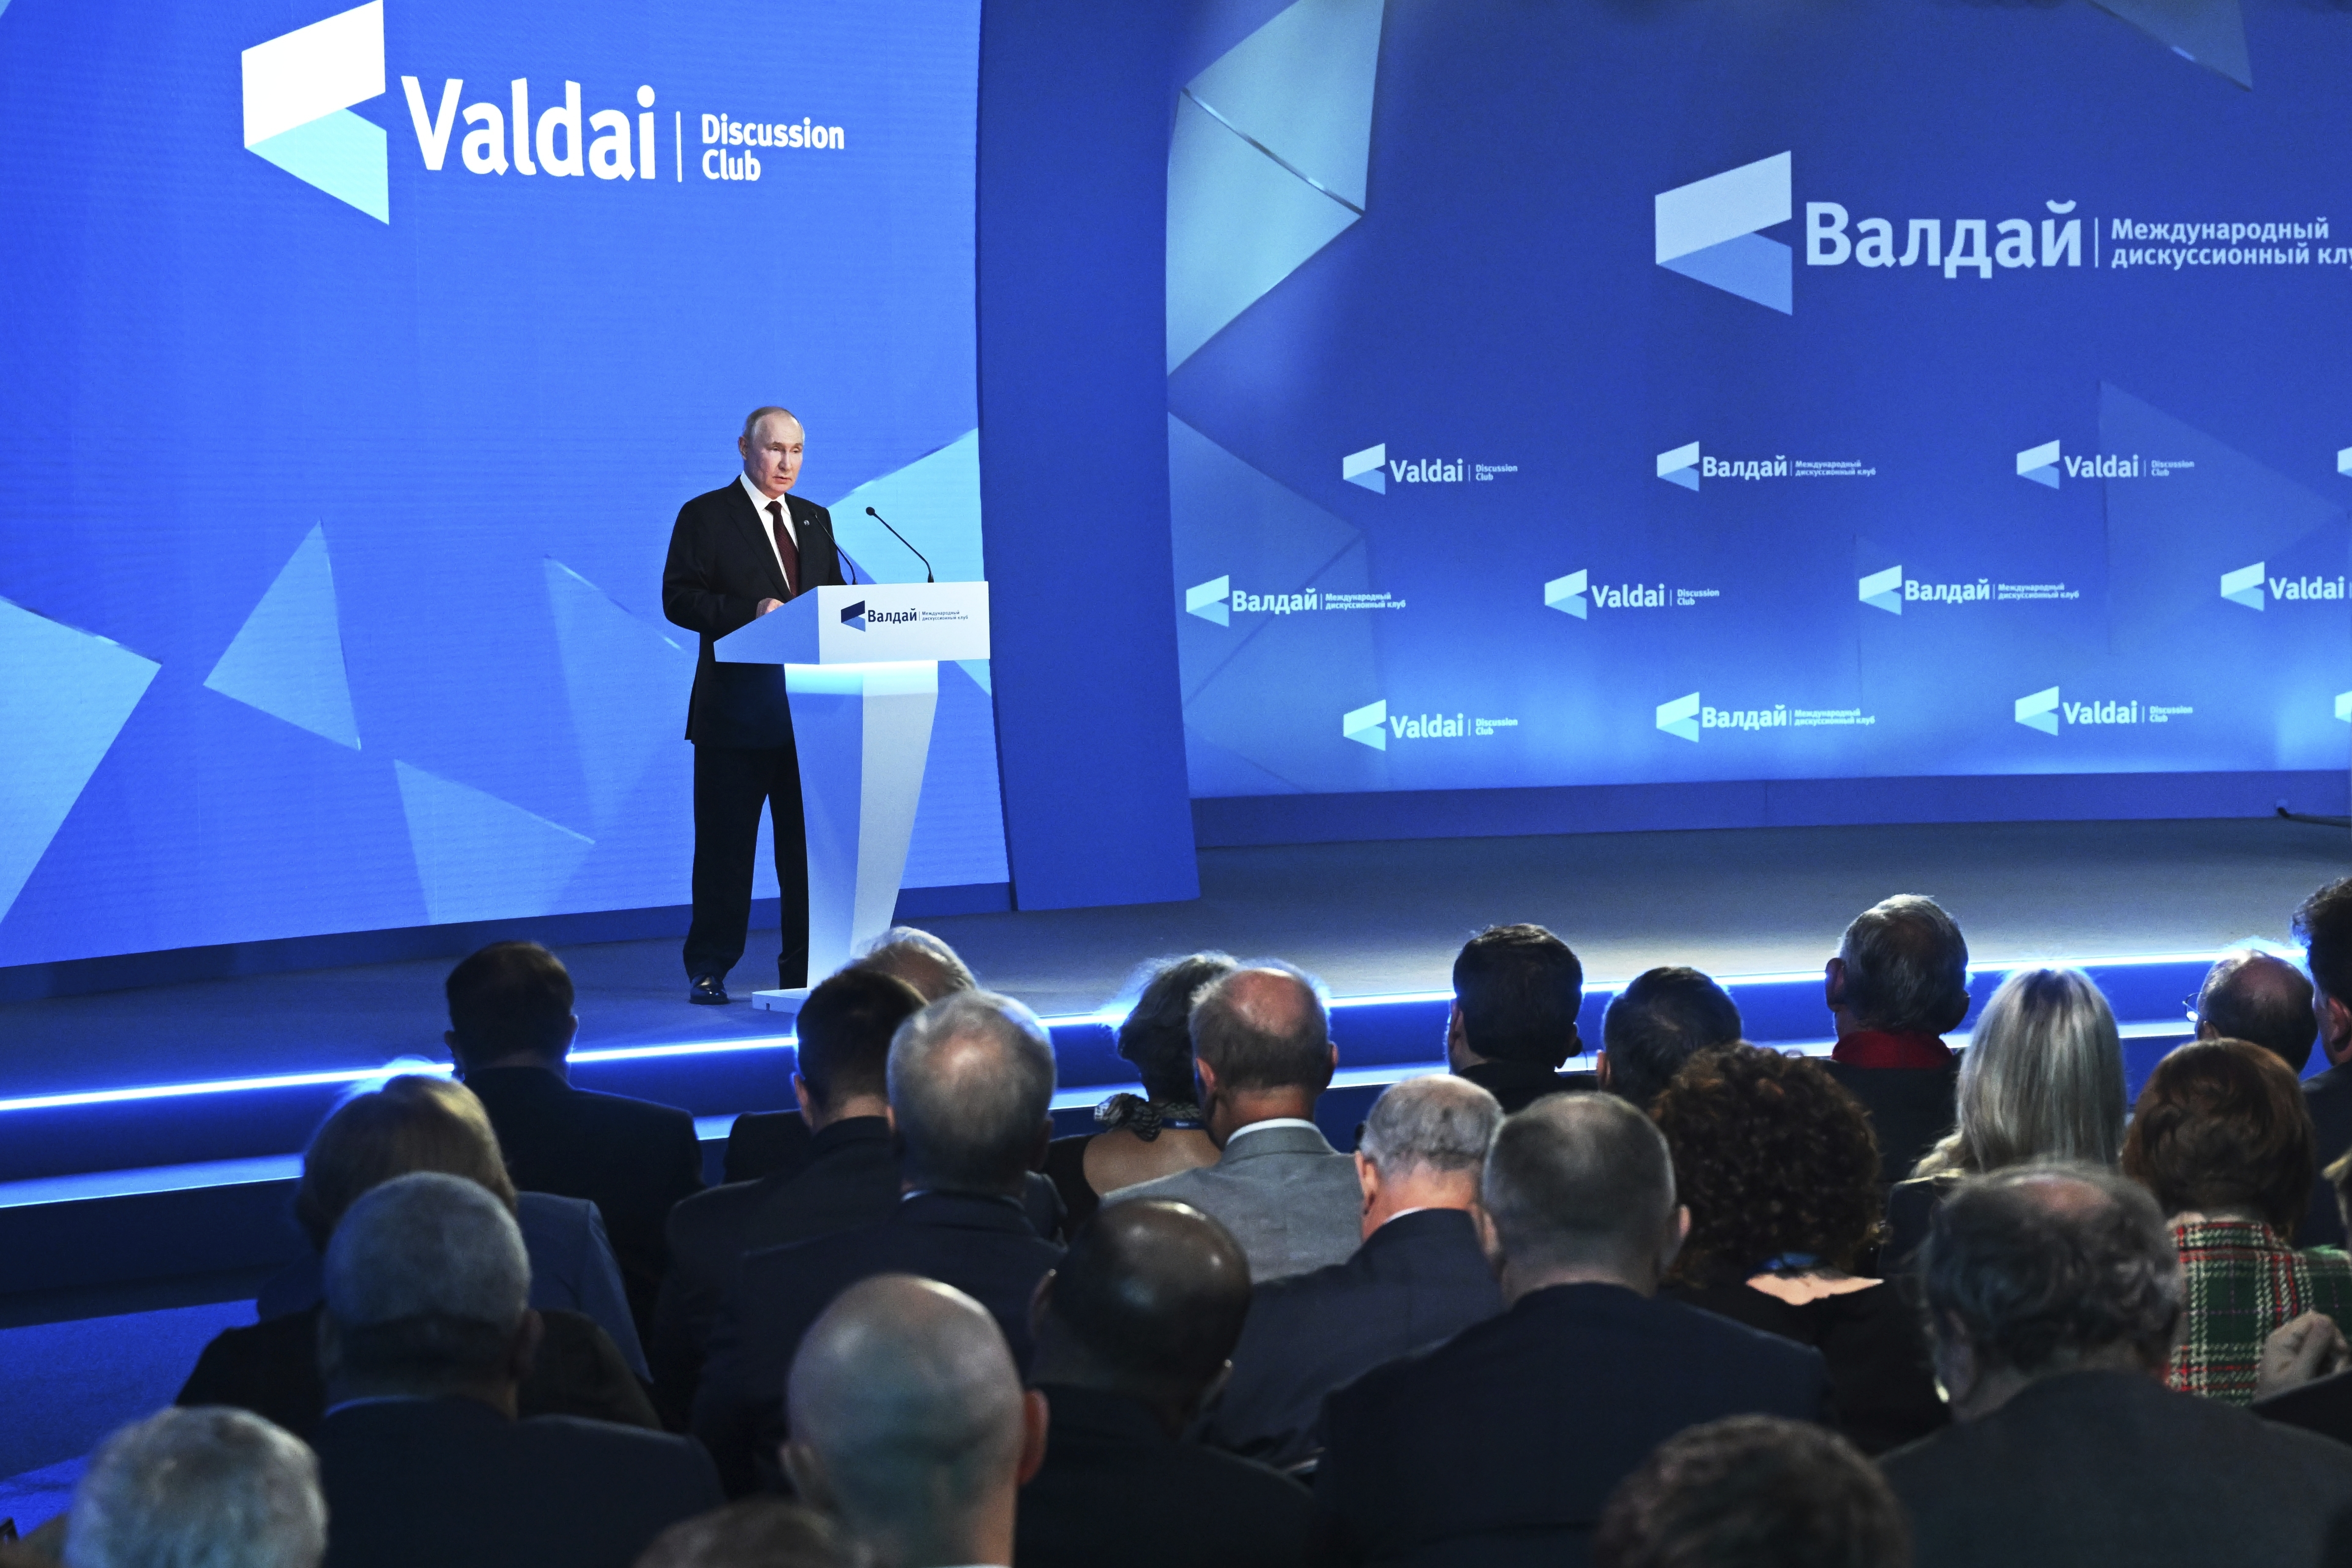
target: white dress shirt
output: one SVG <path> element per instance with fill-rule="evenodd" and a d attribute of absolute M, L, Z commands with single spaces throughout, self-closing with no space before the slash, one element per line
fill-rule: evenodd
<path fill-rule="evenodd" d="M 1276 1117 L 1248 1124 L 1236 1130 L 1227 1137 L 1227 1145 L 1237 1139 L 1258 1131 L 1289 1127 L 1300 1127 L 1318 1131 L 1317 1124 L 1310 1120 L 1293 1117 Z"/>
<path fill-rule="evenodd" d="M 768 509 L 772 504 L 783 506 L 782 516 L 787 533 L 793 539 L 797 552 L 800 547 L 797 531 L 788 503 L 783 497 L 770 497 L 761 493 L 747 475 L 739 475 L 739 483 L 751 500 L 760 517 L 763 533 L 781 570 L 784 564 L 775 545 L 772 527 L 774 516 Z M 800 587 L 798 572 L 788 572 L 784 575 L 796 591 Z"/>

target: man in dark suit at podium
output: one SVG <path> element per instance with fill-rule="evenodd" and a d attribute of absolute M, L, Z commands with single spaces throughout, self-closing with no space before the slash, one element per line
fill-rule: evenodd
<path fill-rule="evenodd" d="M 744 469 L 733 482 L 686 502 L 677 517 L 664 574 L 663 599 L 666 617 L 701 638 L 686 736 L 695 745 L 693 915 L 683 954 L 694 1003 L 725 1003 L 724 977 L 742 955 L 748 925 L 760 811 L 764 802 L 771 814 L 782 921 L 778 985 L 790 989 L 807 985 L 808 891 L 802 794 L 782 665 L 719 663 L 713 643 L 814 586 L 841 584 L 838 553 L 826 509 L 789 493 L 801 471 L 803 429 L 789 410 L 772 406 L 752 411 L 738 444 Z"/>

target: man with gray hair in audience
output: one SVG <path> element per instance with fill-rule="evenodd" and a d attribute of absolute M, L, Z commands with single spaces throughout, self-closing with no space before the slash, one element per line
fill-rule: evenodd
<path fill-rule="evenodd" d="M 991 1311 L 950 1285 L 887 1272 L 849 1286 L 811 1324 L 790 1365 L 791 1437 L 782 1460 L 798 1494 L 838 1518 L 872 1553 L 878 1568 L 1005 1568 L 1012 1563 L 1016 1494 L 1044 1461 L 1048 1422 L 1045 1398 L 1024 1389 Z"/>
<path fill-rule="evenodd" d="M 709 1458 L 683 1437 L 561 1415 L 516 1419 L 517 1389 L 540 1344 L 540 1319 L 528 1307 L 529 1265 L 517 1223 L 495 1196 L 475 1182 L 433 1172 L 394 1177 L 359 1197 L 338 1224 L 325 1256 L 320 1353 L 329 1401 L 315 1440 L 330 1516 L 331 1568 L 625 1568 L 667 1525 L 717 1505 L 721 1497 Z"/>
<path fill-rule="evenodd" d="M 302 1442 L 260 1416 L 224 1406 L 172 1407 L 114 1433 L 99 1449 L 76 1488 L 63 1548 L 67 1568 L 177 1568 L 181 1565 L 232 1565 L 236 1568 L 317 1568 L 325 1551 L 327 1518 L 315 1458 Z"/>
<path fill-rule="evenodd" d="M 1838 1039 L 1825 1067 L 1864 1107 L 1880 1148 L 1882 1189 L 1910 1176 L 1918 1159 L 1954 1125 L 1958 1058 L 1940 1037 L 1961 1022 L 1969 1009 L 1968 946 L 1958 925 L 1932 898 L 1900 894 L 1866 909 L 1845 928 L 1837 955 L 1825 965 L 1825 998 Z"/>
<path fill-rule="evenodd" d="M 2317 1563 L 2352 1505 L 2352 1449 L 2217 1401 L 2167 1390 L 2162 1375 L 2184 1311 L 2184 1282 L 2167 1221 L 2146 1189 L 2100 1166 L 2039 1165 L 1966 1180 L 1937 1210 L 1916 1264 L 1940 1380 L 1958 1424 L 1882 1458 L 1881 1467 L 1912 1520 L 1916 1568 L 1998 1563 L 2011 1568 L 2084 1564 Z"/>
<path fill-rule="evenodd" d="M 1582 1563 L 1610 1493 L 1664 1440 L 1691 1425 L 1746 1412 L 1818 1421 L 1827 1414 L 1828 1378 L 1820 1352 L 1656 1295 L 1688 1228 L 1664 1136 L 1644 1114 L 1613 1094 L 1549 1096 L 1504 1121 L 1484 1162 L 1478 1220 L 1507 1309 L 1436 1346 L 1371 1370 L 1326 1400 L 1326 1445 L 1315 1489 L 1320 1561 L 1546 1564 Z"/>
<path fill-rule="evenodd" d="M 912 926 L 899 925 L 891 927 L 873 941 L 850 967 L 889 974 L 910 984 L 929 1002 L 958 993 L 981 989 L 972 971 L 947 942 L 931 933 Z"/>
<path fill-rule="evenodd" d="M 1205 987 L 1192 1004 L 1191 1029 L 1204 1129 L 1221 1152 L 1220 1161 L 1107 1195 L 1107 1203 L 1146 1197 L 1185 1203 L 1220 1221 L 1244 1247 L 1255 1281 L 1265 1281 L 1344 1261 L 1360 1242 L 1360 1193 L 1352 1161 L 1331 1147 L 1313 1120 L 1316 1104 L 1337 1067 L 1337 1052 L 1329 1039 L 1328 1012 L 1313 979 L 1289 965 L 1270 964 L 1235 970 Z"/>
<path fill-rule="evenodd" d="M 1202 1440 L 1286 1470 L 1312 1464 L 1322 1447 L 1318 1418 L 1325 1396 L 1374 1367 L 1501 1312 L 1504 1304 L 1475 1224 L 1480 1171 L 1503 1115 L 1494 1095 L 1465 1078 L 1438 1074 L 1407 1080 L 1386 1090 L 1373 1106 L 1353 1158 L 1361 1193 L 1361 1246 L 1344 1262 L 1262 1285 L 1255 1290 L 1225 1389 L 1199 1427 Z"/>
<path fill-rule="evenodd" d="M 978 991 L 955 993 L 907 1019 L 893 1038 L 886 1071 L 888 1104 L 900 1144 L 903 1199 L 888 1221 L 745 1254 L 719 1307 L 692 1427 L 710 1450 L 731 1495 L 771 1479 L 783 1427 L 785 1379 L 801 1339 L 835 1298 L 856 1281 L 882 1273 L 906 1273 L 943 1282 L 967 1293 L 995 1315 L 1018 1364 L 1025 1368 L 1030 1352 L 1029 1306 L 1036 1285 L 1062 1251 L 1034 1230 L 1019 1200 L 1049 1138 L 1055 1062 L 1050 1040 L 1034 1014 L 1013 998 Z"/>

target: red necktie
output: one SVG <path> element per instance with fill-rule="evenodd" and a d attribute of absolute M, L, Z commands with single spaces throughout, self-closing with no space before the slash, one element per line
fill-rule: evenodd
<path fill-rule="evenodd" d="M 796 546 L 791 531 L 785 523 L 785 509 L 782 501 L 771 501 L 768 507 L 772 519 L 773 538 L 786 580 L 788 597 L 797 593 L 798 558 Z"/>

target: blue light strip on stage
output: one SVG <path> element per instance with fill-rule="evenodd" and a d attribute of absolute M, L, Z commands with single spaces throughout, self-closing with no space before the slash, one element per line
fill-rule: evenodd
<path fill-rule="evenodd" d="M 65 1109 L 205 1095 L 354 1084 L 403 1073 L 450 1073 L 450 1064 L 410 1058 L 371 1067 L 106 1089 L 0 1099 L 0 1113 Z M 2179 964 L 2210 964 L 2224 952 L 2252 946 L 2296 962 L 2304 957 L 2302 948 L 2251 939 L 2218 951 L 2054 959 L 2022 959 L 1970 966 L 1972 977 L 2032 966 L 2091 969 Z M 772 1051 L 793 1048 L 795 1037 L 788 1034 L 747 1039 L 580 1050 L 569 1054 L 572 1063 L 591 1063 Z M 1451 1001 L 1450 990 L 1430 990 L 1334 998 L 1328 1002 L 1333 1010 Z M 1716 977 L 1726 988 L 1822 982 L 1817 970 Z M 1048 1029 L 1084 1026 L 1116 1027 L 1126 1016 L 1122 1010 L 1042 1018 Z M 1067 1105 L 1056 1095 L 1056 1110 L 1092 1103 L 1120 1086 L 1100 1085 L 1064 1092 L 1080 1097 Z M 1588 991 L 1611 994 L 1629 984 L 1627 980 L 1590 982 Z"/>

